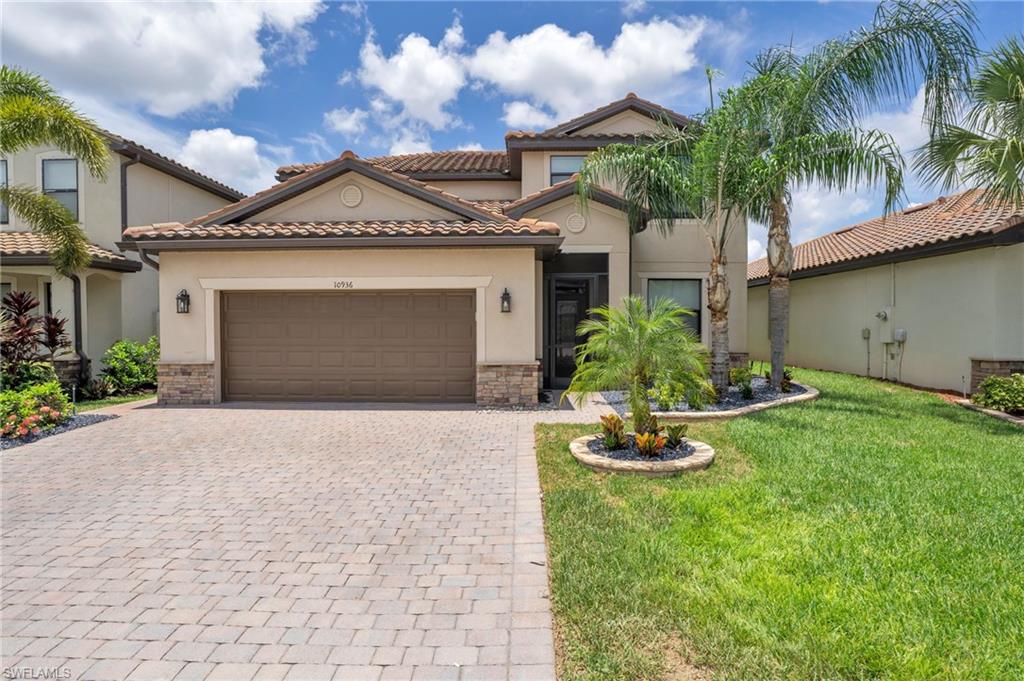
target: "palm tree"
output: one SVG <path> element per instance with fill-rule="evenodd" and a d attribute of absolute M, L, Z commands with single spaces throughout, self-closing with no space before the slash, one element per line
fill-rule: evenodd
<path fill-rule="evenodd" d="M 576 359 L 577 369 L 565 394 L 575 396 L 580 403 L 589 394 L 603 390 L 627 389 L 636 432 L 643 433 L 652 431 L 647 388 L 657 381 L 680 387 L 687 398 L 696 400 L 707 395 L 710 389 L 706 377 L 706 351 L 694 335 L 685 325 L 684 318 L 693 313 L 666 299 L 659 299 L 649 306 L 641 297 L 632 296 L 624 299 L 622 306 L 602 306 L 591 311 L 593 316 L 579 324 L 579 335 L 586 335 L 586 341 L 579 347 Z"/>
<path fill-rule="evenodd" d="M 636 144 L 614 144 L 597 150 L 587 157 L 576 180 L 581 208 L 586 211 L 590 194 L 600 186 L 614 185 L 625 198 L 630 228 L 635 231 L 646 222 L 668 237 L 677 227 L 678 217 L 695 216 L 710 248 L 711 260 L 708 281 L 708 308 L 710 313 L 711 379 L 718 396 L 723 398 L 728 388 L 729 358 L 728 315 L 730 292 L 726 268 L 726 248 L 735 229 L 746 217 L 756 142 L 744 117 L 749 107 L 740 106 L 744 93 L 728 91 L 721 96 L 721 106 L 704 114 L 700 124 L 689 129 L 679 129 L 665 122 L 654 133 L 637 138 Z"/>
<path fill-rule="evenodd" d="M 1010 203 L 1017 208 L 1024 206 L 1024 50 L 1019 39 L 1013 36 L 984 58 L 983 63 L 970 85 L 970 105 L 962 124 L 942 124 L 919 152 L 915 160 L 915 168 L 929 184 L 948 190 L 963 184 L 983 188 L 983 201 Z"/>
<path fill-rule="evenodd" d="M 3 65 L 0 71 L 0 154 L 11 154 L 33 146 L 52 145 L 79 159 L 95 179 L 105 179 L 109 152 L 104 138 L 94 123 L 77 112 L 69 101 L 58 95 L 44 79 L 14 67 Z M 85 235 L 70 212 L 54 199 L 26 186 L 0 186 L 0 199 L 34 231 L 45 237 L 51 244 L 51 261 L 57 273 L 67 276 L 87 266 L 91 260 Z"/>
<path fill-rule="evenodd" d="M 769 306 L 772 384 L 778 386 L 784 371 L 785 334 L 789 315 L 789 280 L 794 262 L 790 236 L 790 200 L 793 187 L 817 184 L 836 192 L 863 184 L 885 183 L 885 211 L 890 212 L 903 194 L 903 159 L 893 139 L 884 132 L 860 129 L 859 118 L 884 103 L 912 98 L 924 83 L 925 117 L 934 132 L 955 116 L 958 99 L 968 80 L 975 53 L 973 30 L 976 22 L 970 6 L 957 0 L 942 3 L 897 0 L 880 4 L 871 25 L 820 45 L 802 58 L 786 47 L 767 50 L 754 61 L 754 77 L 743 86 L 752 92 L 744 100 L 752 105 L 751 121 L 763 134 L 763 152 L 757 171 L 762 176 L 750 207 L 757 220 L 768 224 Z"/>

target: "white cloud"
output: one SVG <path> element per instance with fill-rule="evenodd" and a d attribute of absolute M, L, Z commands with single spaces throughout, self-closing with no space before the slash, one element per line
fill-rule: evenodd
<path fill-rule="evenodd" d="M 456 149 L 462 151 L 480 151 L 484 150 L 484 146 L 477 142 L 470 142 L 457 146 Z"/>
<path fill-rule="evenodd" d="M 504 114 L 503 120 L 510 128 L 525 129 L 547 128 L 556 124 L 556 119 L 549 114 L 525 101 L 513 101 L 503 105 Z"/>
<path fill-rule="evenodd" d="M 294 141 L 307 147 L 314 156 L 321 158 L 330 158 L 335 155 L 333 148 L 328 142 L 324 136 L 315 132 L 311 132 L 294 138 Z"/>
<path fill-rule="evenodd" d="M 870 191 L 866 189 L 863 193 L 827 191 L 817 187 L 810 187 L 793 191 L 791 218 L 793 244 L 797 244 L 824 233 L 867 218 L 874 204 L 869 198 Z"/>
<path fill-rule="evenodd" d="M 458 121 L 446 108 L 458 95 L 467 80 L 459 51 L 463 47 L 464 39 L 461 25 L 457 17 L 436 46 L 422 35 L 413 33 L 403 38 L 396 52 L 387 56 L 371 30 L 368 34 L 360 52 L 360 65 L 358 76 L 361 83 L 379 93 L 380 98 L 400 106 L 399 116 L 403 120 L 422 121 L 434 129 L 446 129 Z"/>
<path fill-rule="evenodd" d="M 305 27 L 322 10 L 318 2 L 244 3 L 60 3 L 7 3 L 2 30 L 5 63 L 14 63 L 43 75 L 58 87 L 84 92 L 118 103 L 140 103 L 148 112 L 172 117 L 199 106 L 229 106 L 240 90 L 259 86 L 270 57 L 302 61 L 314 42 Z"/>
<path fill-rule="evenodd" d="M 368 112 L 359 108 L 351 109 L 340 107 L 324 113 L 324 124 L 328 129 L 351 138 L 356 138 L 365 131 L 368 117 Z"/>
<path fill-rule="evenodd" d="M 622 97 L 629 91 L 661 101 L 669 99 L 680 85 L 679 76 L 698 65 L 695 48 L 706 28 L 708 21 L 699 17 L 676 17 L 671 19 L 656 18 L 644 23 L 626 23 L 608 48 L 601 46 L 589 32 L 571 34 L 557 25 L 545 24 L 528 33 L 510 38 L 502 31 L 494 32 L 466 61 L 470 75 L 492 85 L 502 92 L 527 101 L 535 107 L 552 111 L 557 120 L 565 120 L 598 106 Z"/>
<path fill-rule="evenodd" d="M 747 247 L 748 263 L 760 259 L 766 255 L 766 249 L 764 244 L 762 244 L 760 240 L 756 238 L 749 238 L 747 242 Z"/>
<path fill-rule="evenodd" d="M 389 154 L 396 155 L 431 151 L 432 149 L 429 137 L 424 130 L 420 129 L 416 126 L 411 126 L 394 131 L 392 136 L 389 149 Z"/>
<path fill-rule="evenodd" d="M 225 128 L 193 130 L 178 155 L 179 161 L 229 185 L 251 193 L 271 186 L 275 180 L 274 176 L 277 165 L 285 159 L 280 158 L 282 149 L 262 146 L 251 136 L 237 134 Z M 277 152 L 278 158 L 272 159 L 265 153 Z"/>
<path fill-rule="evenodd" d="M 648 5 L 647 0 L 624 0 L 622 3 L 622 13 L 628 18 L 632 18 L 648 9 Z"/>
<path fill-rule="evenodd" d="M 863 124 L 863 129 L 877 129 L 891 134 L 905 155 L 909 155 L 917 148 L 924 144 L 928 138 L 928 131 L 923 121 L 924 107 L 924 92 L 923 87 L 911 102 L 908 108 L 891 112 L 874 114 L 865 118 Z"/>

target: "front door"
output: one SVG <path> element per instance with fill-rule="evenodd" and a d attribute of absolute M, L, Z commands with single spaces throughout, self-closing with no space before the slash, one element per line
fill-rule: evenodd
<path fill-rule="evenodd" d="M 580 322 L 587 318 L 589 309 L 593 306 L 593 278 L 558 277 L 551 279 L 549 308 L 550 312 L 548 357 L 547 368 L 549 385 L 554 388 L 563 388 L 568 386 L 575 368 L 575 360 L 576 346 L 583 342 L 583 338 L 577 335 L 577 328 Z"/>

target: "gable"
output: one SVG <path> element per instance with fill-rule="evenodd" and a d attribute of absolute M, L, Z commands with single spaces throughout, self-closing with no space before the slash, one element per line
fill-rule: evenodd
<path fill-rule="evenodd" d="M 659 122 L 639 112 L 628 110 L 617 114 L 571 133 L 573 135 L 616 134 L 637 134 L 657 131 L 659 127 Z"/>
<path fill-rule="evenodd" d="M 446 220 L 461 219 L 459 215 L 402 192 L 354 172 L 345 172 L 334 179 L 260 212 L 248 219 L 254 222 L 297 222 L 375 220 Z"/>

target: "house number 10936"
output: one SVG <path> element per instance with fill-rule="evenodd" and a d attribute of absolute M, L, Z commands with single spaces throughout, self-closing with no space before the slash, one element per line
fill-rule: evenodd
<path fill-rule="evenodd" d="M 333 288 L 338 289 L 354 289 L 354 282 L 350 280 L 336 280 L 333 284 Z"/>

